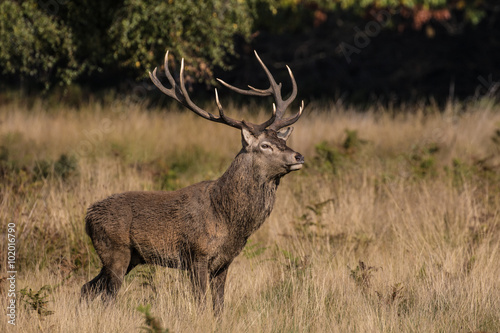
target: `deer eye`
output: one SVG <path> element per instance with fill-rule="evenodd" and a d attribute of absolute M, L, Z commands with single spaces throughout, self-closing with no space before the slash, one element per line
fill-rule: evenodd
<path fill-rule="evenodd" d="M 270 145 L 264 143 L 264 144 L 261 145 L 261 148 L 264 149 L 270 149 L 271 148 Z"/>

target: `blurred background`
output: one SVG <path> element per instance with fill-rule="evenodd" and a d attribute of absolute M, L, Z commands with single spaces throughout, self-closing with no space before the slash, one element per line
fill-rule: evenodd
<path fill-rule="evenodd" d="M 452 99 L 466 99 L 497 95 L 500 78 L 500 3 L 492 0 L 334 0 L 249 0 L 180 1 L 170 0 L 128 1 L 68 0 L 3 0 L 0 5 L 0 102 L 20 96 L 48 98 L 56 102 L 77 104 L 92 98 L 109 98 L 117 93 L 131 94 L 140 90 L 146 98 L 159 103 L 167 102 L 151 84 L 147 72 L 162 64 L 165 50 L 170 50 L 172 71 L 178 73 L 181 57 L 186 58 L 187 81 L 190 89 L 196 85 L 197 98 L 211 97 L 216 76 L 241 87 L 249 84 L 265 88 L 268 83 L 253 54 L 255 49 L 277 78 L 283 81 L 286 90 L 290 87 L 284 66 L 288 64 L 292 68 L 299 86 L 299 97 L 310 101 L 317 99 L 367 106 L 374 102 L 389 105 L 428 102 L 442 104 Z"/>

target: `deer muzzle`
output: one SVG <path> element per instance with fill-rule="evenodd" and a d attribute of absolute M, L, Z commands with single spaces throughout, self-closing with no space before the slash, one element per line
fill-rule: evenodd
<path fill-rule="evenodd" d="M 301 169 L 305 161 L 304 156 L 299 153 L 296 153 L 293 157 L 295 161 L 295 163 L 292 163 L 288 165 L 289 170 L 292 171 L 298 170 Z"/>

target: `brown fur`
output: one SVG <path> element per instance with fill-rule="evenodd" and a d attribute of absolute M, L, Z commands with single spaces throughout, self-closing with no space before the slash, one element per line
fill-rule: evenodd
<path fill-rule="evenodd" d="M 156 264 L 173 268 L 189 270 L 196 297 L 203 302 L 208 278 L 210 282 L 214 311 L 217 315 L 223 309 L 224 286 L 228 267 L 244 247 L 249 236 L 261 226 L 272 211 L 280 179 L 290 171 L 300 169 L 304 160 L 302 156 L 286 146 L 286 139 L 291 131 L 264 130 L 260 133 L 254 133 L 242 128 L 242 149 L 227 170 L 218 180 L 201 182 L 173 192 L 127 192 L 113 195 L 92 205 L 88 210 L 86 218 L 86 229 L 103 264 L 101 272 L 92 280 L 82 287 L 82 297 L 92 299 L 105 291 L 104 298 L 113 298 L 120 287 L 124 276 L 138 264 Z"/>

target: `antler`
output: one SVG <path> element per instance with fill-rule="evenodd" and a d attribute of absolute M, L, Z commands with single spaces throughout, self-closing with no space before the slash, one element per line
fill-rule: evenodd
<path fill-rule="evenodd" d="M 291 117 L 283 120 L 283 116 L 286 110 L 296 97 L 297 93 L 297 85 L 290 67 L 286 66 L 288 70 L 292 83 L 292 94 L 284 101 L 281 94 L 282 83 L 277 84 L 272 75 L 258 55 L 256 51 L 254 51 L 255 55 L 265 72 L 270 82 L 270 87 L 266 89 L 258 89 L 249 85 L 249 90 L 240 89 L 229 84 L 220 79 L 217 79 L 221 84 L 234 91 L 241 94 L 255 96 L 266 96 L 273 95 L 276 104 L 273 103 L 273 114 L 270 119 L 258 126 L 258 130 L 262 131 L 269 126 L 269 128 L 276 131 L 284 127 L 290 126 L 300 118 L 304 107 L 304 102 L 302 102 L 298 113 Z"/>
<path fill-rule="evenodd" d="M 218 97 L 217 89 L 215 89 L 215 97 L 219 112 L 219 116 L 216 116 L 202 109 L 192 102 L 185 86 L 184 73 L 184 60 L 182 57 L 180 73 L 180 85 L 178 86 L 170 72 L 168 66 L 168 56 L 169 52 L 167 51 L 165 55 L 164 66 L 165 74 L 171 86 L 171 89 L 164 87 L 157 77 L 157 68 L 154 69 L 153 73 L 149 72 L 149 75 L 152 81 L 163 93 L 177 101 L 198 115 L 208 120 L 225 124 L 240 129 L 244 126 L 252 128 L 253 124 L 242 121 L 235 120 L 225 115 L 224 113 Z"/>

